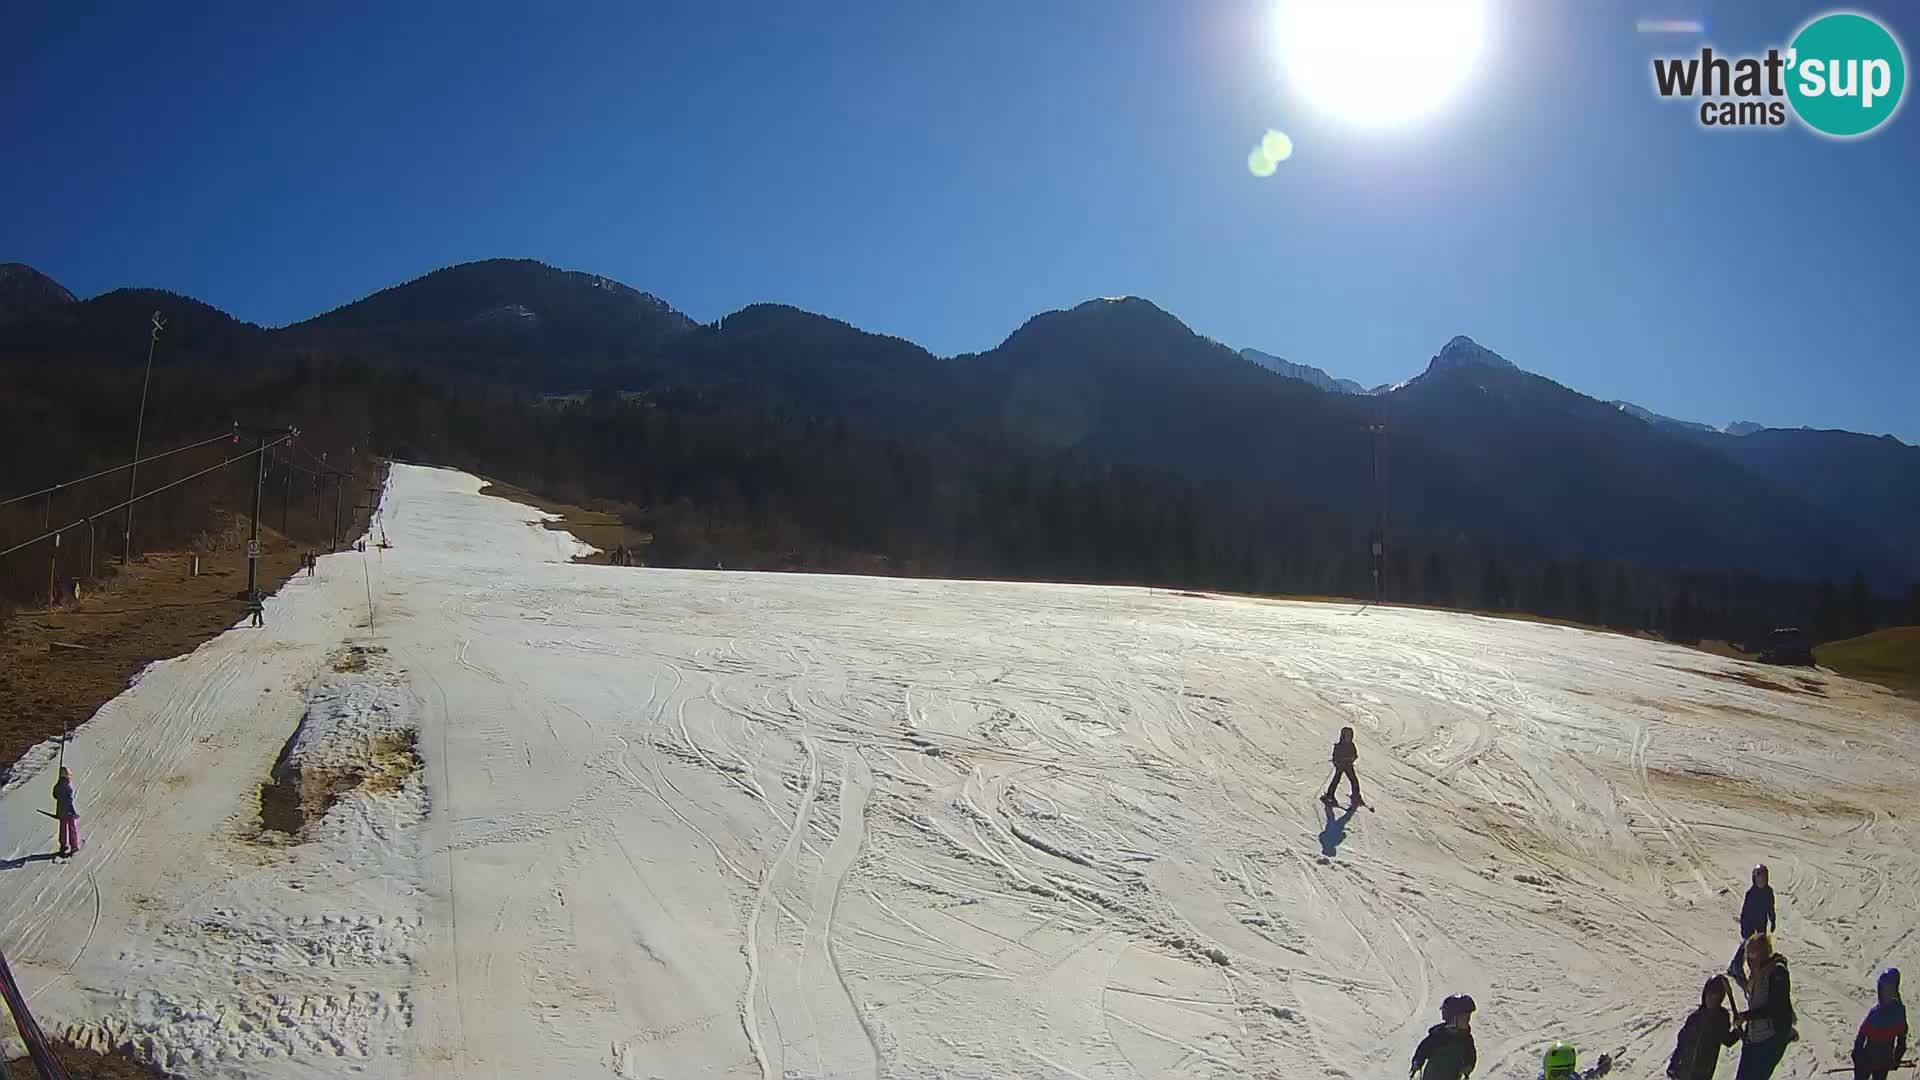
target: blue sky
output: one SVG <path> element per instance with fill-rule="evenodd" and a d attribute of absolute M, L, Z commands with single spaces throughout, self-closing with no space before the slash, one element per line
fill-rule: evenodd
<path fill-rule="evenodd" d="M 1636 15 L 1704 15 L 1713 45 L 1739 51 L 1780 44 L 1823 4 L 1686 0 L 1655 6 L 1562 0 L 1497 0 L 1491 49 L 1461 97 L 1417 127 L 1381 132 L 1349 128 L 1295 100 L 1279 68 L 1271 1 L 983 0 L 971 4 L 662 2 L 593 4 L 29 5 L 11 13 L 0 55 L 9 166 L 0 172 L 0 259 L 30 262 L 83 296 L 128 284 L 167 286 L 269 326 L 297 320 L 443 264 L 520 255 L 621 278 L 706 321 L 760 299 L 792 303 L 951 353 L 990 348 L 1032 314 L 1099 295 L 1142 294 L 1231 346 L 1253 346 L 1369 384 L 1408 377 L 1457 332 L 1575 388 L 1691 419 L 1852 428 L 1920 442 L 1919 117 L 1911 103 L 1877 136 L 1842 144 L 1800 130 L 1718 133 L 1700 129 L 1690 106 L 1654 98 L 1648 57 L 1701 44 L 1635 33 Z M 1271 126 L 1292 134 L 1297 152 L 1267 180 L 1248 175 L 1246 151 Z M 1887 2 L 1859 7 L 1891 24 L 1915 56 L 1920 9 Z"/>

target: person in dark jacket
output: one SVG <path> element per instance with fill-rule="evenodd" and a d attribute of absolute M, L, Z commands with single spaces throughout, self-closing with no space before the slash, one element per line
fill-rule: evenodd
<path fill-rule="evenodd" d="M 1471 1029 L 1471 1018 L 1476 1005 L 1468 994 L 1447 997 L 1441 1005 L 1442 1023 L 1433 1026 L 1414 1052 L 1409 1075 L 1419 1074 L 1420 1080 L 1462 1080 L 1471 1074 L 1477 1063 L 1477 1053 Z"/>
<path fill-rule="evenodd" d="M 1778 928 L 1774 893 L 1770 886 L 1768 867 L 1764 864 L 1754 866 L 1751 877 L 1752 883 L 1744 898 L 1739 919 L 1740 941 L 1729 967 L 1729 974 L 1738 980 L 1742 977 L 1742 967 L 1746 943 L 1756 934 L 1773 932 Z"/>
<path fill-rule="evenodd" d="M 1722 1048 L 1734 1045 L 1740 1038 L 1725 1003 L 1730 993 L 1726 975 L 1716 975 L 1707 980 L 1703 988 L 1700 1006 L 1688 1015 L 1679 1034 L 1675 1049 L 1668 1062 L 1666 1076 L 1672 1080 L 1713 1080 Z"/>
<path fill-rule="evenodd" d="M 1904 1058 L 1907 1047 L 1907 1025 L 1904 1007 L 1899 990 L 1900 972 L 1890 967 L 1880 975 L 1877 984 L 1877 1003 L 1868 1013 L 1858 1031 L 1852 1053 L 1855 1080 L 1886 1080 L 1890 1071 L 1898 1067 Z"/>
<path fill-rule="evenodd" d="M 1736 978 L 1748 995 L 1748 1008 L 1736 1014 L 1742 1023 L 1742 1047 L 1735 1080 L 1769 1080 L 1780 1062 L 1788 1045 L 1797 1039 L 1788 967 L 1785 957 L 1774 953 L 1769 935 L 1763 932 L 1748 939 L 1745 948 L 1746 976 Z"/>
<path fill-rule="evenodd" d="M 1350 727 L 1342 727 L 1338 741 L 1334 745 L 1331 758 L 1335 771 L 1321 802 L 1331 805 L 1335 802 L 1335 791 L 1343 775 L 1348 780 L 1352 805 L 1359 806 L 1362 802 L 1355 767 L 1357 760 L 1357 747 L 1354 741 L 1354 730 Z"/>
<path fill-rule="evenodd" d="M 80 843 L 77 828 L 77 812 L 69 769 L 62 767 L 52 793 L 56 808 L 55 814 L 59 827 L 59 857 L 69 857 L 79 851 Z"/>

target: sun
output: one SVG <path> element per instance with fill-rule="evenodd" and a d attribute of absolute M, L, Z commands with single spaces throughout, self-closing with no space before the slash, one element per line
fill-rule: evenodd
<path fill-rule="evenodd" d="M 1278 16 L 1279 49 L 1284 76 L 1295 92 L 1320 112 L 1357 126 L 1382 127 L 1400 125 L 1430 114 L 1454 97 L 1472 74 L 1486 49 L 1490 19 L 1487 0 L 1281 0 Z"/>

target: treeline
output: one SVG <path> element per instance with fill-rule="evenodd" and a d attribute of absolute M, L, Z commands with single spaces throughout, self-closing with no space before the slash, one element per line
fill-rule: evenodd
<path fill-rule="evenodd" d="M 649 540 L 640 556 L 652 565 L 1127 583 L 1259 593 L 1372 598 L 1371 521 L 1299 514 L 1281 492 L 1264 504 L 1157 472 L 992 435 L 918 435 L 867 429 L 835 418 L 726 408 L 694 391 L 552 401 L 472 384 L 451 384 L 337 355 L 303 352 L 239 369 L 226 365 L 156 367 L 143 444 L 150 452 L 202 438 L 233 422 L 299 426 L 303 450 L 367 470 L 367 449 L 400 459 L 455 466 L 563 501 L 613 512 Z M 1789 582 L 1471 547 L 1402 530 L 1387 549 L 1379 588 L 1389 601 L 1537 615 L 1682 640 L 1757 641 L 1775 626 L 1797 625 L 1824 641 L 1892 623 L 1920 623 L 1920 584 L 1897 597 L 1873 595 L 1866 582 Z M 8 495 L 122 463 L 130 455 L 139 369 L 18 363 L 0 366 L 0 410 L 20 421 L 0 429 Z M 254 472 L 248 460 L 140 505 L 135 518 L 135 548 L 188 546 L 219 517 L 251 510 Z M 287 488 L 284 458 L 270 464 L 265 523 L 277 528 L 285 502 L 289 529 L 304 542 L 323 543 L 331 524 L 331 490 L 299 470 Z M 45 600 L 46 551 L 0 561 L 0 598 Z M 126 497 L 126 473 L 56 495 L 54 518 L 71 519 Z M 141 469 L 142 491 L 249 447 L 222 443 Z M 42 531 L 45 506 L 33 499 L 0 512 L 0 547 Z M 60 553 L 59 577 L 80 576 L 85 545 L 70 542 Z M 119 550 L 118 524 L 107 523 L 98 560 Z M 364 481 L 346 499 L 364 499 Z"/>
<path fill-rule="evenodd" d="M 1613 561 L 1511 561 L 1450 557 L 1431 551 L 1417 565 L 1406 548 L 1396 548 L 1386 592 L 1390 600 L 1495 612 L 1517 612 L 1628 631 L 1644 632 L 1687 644 L 1711 638 L 1740 644 L 1758 642 L 1777 627 L 1798 627 L 1816 642 L 1852 637 L 1885 625 L 1920 625 L 1920 583 L 1913 583 L 1902 596 L 1875 597 L 1864 575 L 1855 574 L 1843 587 L 1828 579 L 1817 582 L 1781 582 L 1745 574 L 1651 570 Z"/>
<path fill-rule="evenodd" d="M 139 368 L 61 363 L 35 358 L 0 361 L 0 496 L 3 500 L 61 483 L 57 491 L 0 507 L 0 550 L 33 538 L 49 530 L 93 518 L 91 530 L 84 524 L 63 534 L 58 548 L 43 542 L 0 559 L 0 606 L 46 603 L 50 577 L 64 595 L 75 581 L 111 574 L 126 546 L 125 511 L 101 512 L 129 498 L 129 475 L 144 372 Z M 365 500 L 372 471 L 368 385 L 312 378 L 311 362 L 296 358 L 243 369 L 201 364 L 155 364 L 140 441 L 143 457 L 230 432 L 233 424 L 300 428 L 293 452 L 284 446 L 269 453 L 262 528 L 283 532 L 304 544 L 323 547 L 332 536 L 335 490 L 313 459 L 324 457 L 329 467 L 355 473 L 340 499 L 348 510 Z M 133 554 L 231 543 L 234 519 L 252 512 L 258 457 L 235 460 L 256 446 L 250 435 L 236 443 L 230 437 L 139 466 L 137 491 L 150 492 L 209 468 L 214 470 L 135 504 L 132 522 Z M 76 485 L 66 482 L 101 471 L 106 474 Z"/>
<path fill-rule="evenodd" d="M 1224 496 L 1166 475 L 992 437 L 910 436 L 867 432 L 838 420 L 726 411 L 693 394 L 629 398 L 607 393 L 558 403 L 492 394 L 456 394 L 423 380 L 402 378 L 381 393 L 377 431 L 393 433 L 398 456 L 447 462 L 568 501 L 609 508 L 654 537 L 643 556 L 654 565 L 819 570 L 1143 584 L 1274 594 L 1373 597 L 1368 522 L 1332 516 L 1310 518 Z M 1687 641 L 1759 642 L 1774 627 L 1799 626 L 1819 641 L 1851 636 L 1879 625 L 1920 621 L 1920 583 L 1901 597 L 1875 597 L 1859 574 L 1844 586 L 1586 560 L 1555 560 L 1436 544 L 1396 544 L 1382 562 L 1381 592 L 1388 601 L 1532 614 Z"/>

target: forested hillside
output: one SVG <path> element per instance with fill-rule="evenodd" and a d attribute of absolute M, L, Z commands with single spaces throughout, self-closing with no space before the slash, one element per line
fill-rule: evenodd
<path fill-rule="evenodd" d="M 116 466 L 129 458 L 152 310 L 164 311 L 142 446 L 148 454 L 241 424 L 300 427 L 294 460 L 273 454 L 269 482 L 292 512 L 325 516 L 326 470 L 373 452 L 467 468 L 553 497 L 603 506 L 653 538 L 642 557 L 657 564 L 1136 582 L 1273 593 L 1371 596 L 1370 540 L 1385 518 L 1382 591 L 1388 599 L 1547 615 L 1675 636 L 1750 638 L 1793 622 L 1834 638 L 1900 619 L 1919 554 L 1897 541 L 1906 518 L 1880 507 L 1843 514 L 1786 438 L 1740 445 L 1744 458 L 1701 438 L 1656 426 L 1528 372 L 1463 337 L 1445 345 L 1419 376 L 1376 396 L 1324 391 L 1256 364 L 1139 298 L 1095 301 L 1035 317 L 988 353 L 950 358 L 790 306 L 754 305 L 705 326 L 621 283 L 517 259 L 440 270 L 284 330 L 264 330 L 172 293 L 129 289 L 75 302 L 54 284 L 16 270 L 0 327 L 1 449 L 13 495 Z M 185 543 L 211 508 L 250 510 L 252 465 L 219 470 L 136 512 L 136 546 Z M 1873 452 L 1862 493 L 1906 482 L 1902 443 L 1839 441 L 1821 460 Z M 126 497 L 126 472 L 54 493 L 56 516 L 82 517 Z M 245 449 L 227 441 L 142 468 L 143 491 Z M 9 600 L 45 599 L 46 552 L 0 567 Z M 0 509 L 6 547 L 45 529 L 44 498 Z M 119 550 L 118 525 L 95 522 L 95 542 Z M 84 555 L 63 547 L 60 575 Z"/>

